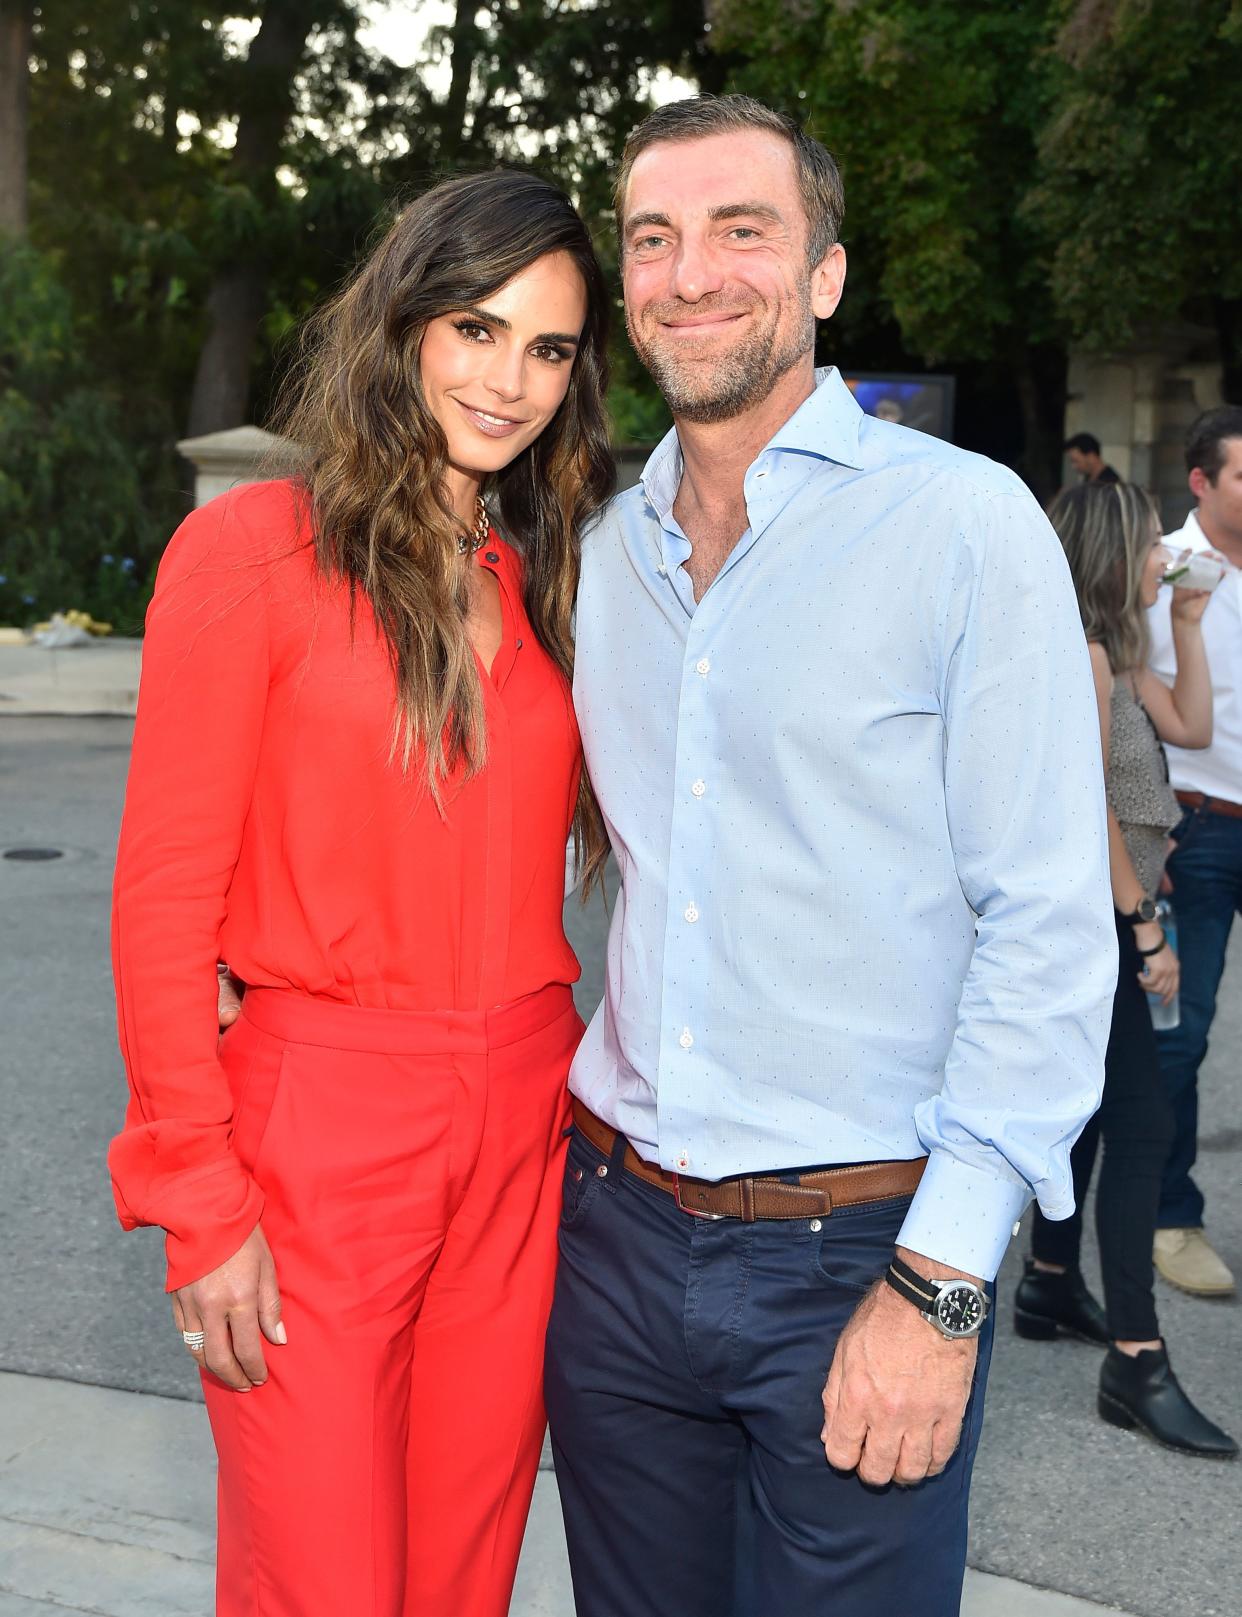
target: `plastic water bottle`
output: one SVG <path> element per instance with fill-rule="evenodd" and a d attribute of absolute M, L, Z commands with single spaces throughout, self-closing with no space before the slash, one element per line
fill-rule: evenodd
<path fill-rule="evenodd" d="M 1153 1027 L 1158 1030 L 1168 1030 L 1178 1027 L 1180 1022 L 1179 995 L 1175 994 L 1171 1002 L 1165 1005 L 1158 994 L 1148 991 L 1147 999 Z M 1164 931 L 1170 948 L 1176 953 L 1177 947 L 1177 934 L 1176 919 L 1173 907 L 1167 899 L 1162 898 L 1156 902 L 1157 917 Z"/>

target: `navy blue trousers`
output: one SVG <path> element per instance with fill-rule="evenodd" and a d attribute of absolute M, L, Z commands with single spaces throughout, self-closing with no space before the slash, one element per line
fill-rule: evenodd
<path fill-rule="evenodd" d="M 839 1334 L 863 1295 L 890 1261 L 908 1199 L 841 1209 L 819 1221 L 710 1221 L 680 1212 L 670 1196 L 620 1171 L 576 1133 L 568 1154 L 557 1283 L 548 1341 L 546 1395 L 578 1617 L 873 1617 L 885 1611 L 905 1617 L 957 1617 L 965 1564 L 969 1479 L 982 1419 L 992 1320 L 980 1342 L 979 1366 L 958 1452 L 942 1474 L 913 1488 L 871 1488 L 828 1467 L 821 1444 L 822 1390 Z"/>
<path fill-rule="evenodd" d="M 1198 1120 L 1197 1074 L 1206 1052 L 1233 919 L 1242 909 L 1242 821 L 1199 809 L 1187 813 L 1173 834 L 1178 845 L 1168 864 L 1178 928 L 1178 951 L 1181 968 L 1179 1027 L 1157 1033 L 1161 1071 L 1174 1119 L 1175 1133 L 1165 1170 L 1157 1222 L 1159 1227 L 1197 1227 L 1203 1224 L 1204 1198 L 1192 1175 L 1197 1152 Z"/>

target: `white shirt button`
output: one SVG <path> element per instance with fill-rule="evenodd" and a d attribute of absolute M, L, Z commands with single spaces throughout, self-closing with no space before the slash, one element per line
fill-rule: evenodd
<path fill-rule="evenodd" d="M 678 1042 L 683 1049 L 688 1050 L 693 1046 L 694 1040 L 691 1030 L 687 1027 L 683 1029 Z"/>
<path fill-rule="evenodd" d="M 698 921 L 700 913 L 695 903 L 691 902 L 686 908 L 684 912 L 684 917 L 686 921 L 692 924 Z"/>
<path fill-rule="evenodd" d="M 705 677 L 710 672 L 711 666 L 710 661 L 706 656 L 698 660 L 695 666 L 696 672 L 701 676 Z"/>
<path fill-rule="evenodd" d="M 691 790 L 693 795 L 697 798 L 702 798 L 706 791 L 706 786 L 704 780 L 698 779 L 692 785 Z"/>
<path fill-rule="evenodd" d="M 1020 1223 L 1015 1223 L 1012 1230 L 1012 1236 L 1015 1238 L 1019 1236 L 1021 1229 Z"/>

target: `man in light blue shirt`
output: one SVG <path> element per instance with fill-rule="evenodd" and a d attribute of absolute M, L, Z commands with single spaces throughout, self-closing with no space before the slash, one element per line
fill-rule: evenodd
<path fill-rule="evenodd" d="M 677 425 L 584 543 L 575 696 L 590 771 L 622 876 L 608 947 L 606 994 L 572 1068 L 575 1108 L 546 1386 L 580 1617 L 900 1611 L 903 1617 L 955 1614 L 964 1567 L 967 1490 L 990 1342 L 989 1283 L 1032 1192 L 1053 1219 L 1073 1210 L 1068 1149 L 1098 1100 L 1116 966 L 1098 732 L 1086 646 L 1057 538 L 1017 477 L 990 462 L 860 412 L 837 371 L 813 372 L 814 323 L 834 311 L 844 283 L 839 176 L 823 148 L 753 101 L 707 98 L 660 109 L 629 140 L 617 190 L 630 337 L 669 400 Z M 735 1507 L 740 1476 L 746 1577 L 736 1583 Z"/>

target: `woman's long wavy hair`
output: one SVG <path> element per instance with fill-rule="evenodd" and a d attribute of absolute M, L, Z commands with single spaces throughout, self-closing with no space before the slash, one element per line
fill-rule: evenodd
<path fill-rule="evenodd" d="M 1087 639 L 1104 645 L 1111 669 L 1116 675 L 1138 670 L 1146 666 L 1151 648 L 1148 620 L 1141 596 L 1143 569 L 1160 532 L 1158 510 L 1150 495 L 1135 484 L 1087 484 L 1064 488 L 1048 506 L 1048 516 L 1066 551 Z"/>
<path fill-rule="evenodd" d="M 566 252 L 586 285 L 587 314 L 566 397 L 545 431 L 483 488 L 506 536 L 522 554 L 525 608 L 537 638 L 567 678 L 572 676 L 574 607 L 583 527 L 613 491 L 615 479 L 606 418 L 608 292 L 587 230 L 565 193 L 531 173 L 501 171 L 443 181 L 406 207 L 345 288 L 306 323 L 300 353 L 277 405 L 274 425 L 306 452 L 300 470 L 321 570 L 365 594 L 390 649 L 397 687 L 393 748 L 405 768 L 417 766 L 438 806 L 450 773 L 478 771 L 487 755 L 483 695 L 466 627 L 468 582 L 456 548 L 460 525 L 446 497 L 447 441 L 426 402 L 420 378 L 420 347 L 430 320 L 481 303 L 546 253 Z M 573 823 L 583 897 L 601 875 L 608 848 L 603 821 L 585 773 Z"/>

